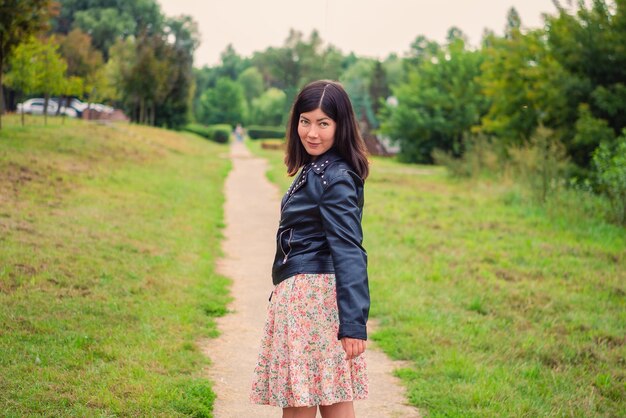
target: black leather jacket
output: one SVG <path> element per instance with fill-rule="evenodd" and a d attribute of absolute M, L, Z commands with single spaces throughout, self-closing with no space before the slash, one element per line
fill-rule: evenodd
<path fill-rule="evenodd" d="M 280 225 L 277 234 L 277 248 L 272 270 L 273 281 L 275 285 L 288 278 L 301 273 L 335 273 L 340 326 L 337 338 L 348 337 L 367 340 L 366 326 L 370 303 L 367 270 L 367 255 L 362 245 L 362 232 L 361 223 L 363 204 L 363 181 L 332 148 L 311 163 L 305 165 L 282 200 Z"/>

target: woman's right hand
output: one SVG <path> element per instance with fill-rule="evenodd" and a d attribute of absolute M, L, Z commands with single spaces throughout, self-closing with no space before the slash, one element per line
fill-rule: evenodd
<path fill-rule="evenodd" d="M 366 351 L 366 341 L 364 340 L 356 339 L 347 337 L 343 337 L 340 341 L 344 350 L 346 353 L 346 360 L 351 360 L 355 358 L 361 354 Z"/>

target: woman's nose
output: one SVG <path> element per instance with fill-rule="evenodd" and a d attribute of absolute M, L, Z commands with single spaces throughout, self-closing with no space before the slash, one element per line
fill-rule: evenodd
<path fill-rule="evenodd" d="M 311 126 L 308 132 L 308 136 L 311 137 L 317 137 L 317 128 L 313 126 Z"/>

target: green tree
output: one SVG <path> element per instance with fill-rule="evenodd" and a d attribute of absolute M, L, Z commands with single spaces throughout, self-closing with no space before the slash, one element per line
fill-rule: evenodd
<path fill-rule="evenodd" d="M 2 115 L 4 112 L 4 94 L 2 89 L 3 83 L 2 77 L 5 69 L 5 62 L 7 58 L 18 44 L 29 38 L 29 36 L 38 32 L 44 29 L 50 14 L 50 0 L 0 0 L 0 130 L 2 127 Z"/>
<path fill-rule="evenodd" d="M 361 126 L 365 131 L 369 131 L 373 127 L 378 125 L 373 106 L 373 99 L 370 92 L 371 83 L 375 62 L 374 60 L 362 58 L 357 61 L 342 73 L 340 79 L 350 97 L 356 116 L 365 126 Z"/>
<path fill-rule="evenodd" d="M 385 101 L 390 96 L 390 91 L 384 66 L 380 61 L 376 61 L 373 68 L 369 90 L 369 92 L 372 102 L 372 110 L 375 116 L 378 114 Z M 375 127 L 379 127 L 377 121 Z"/>
<path fill-rule="evenodd" d="M 546 42 L 545 31 L 537 30 L 524 34 L 514 26 L 503 38 L 492 38 L 484 51 L 486 58 L 483 64 L 480 79 L 484 93 L 491 103 L 489 111 L 482 120 L 481 131 L 496 135 L 506 145 L 520 145 L 528 141 L 540 124 L 557 131 L 562 127 L 562 119 L 568 107 L 566 94 L 567 84 L 571 81 L 569 76 L 552 56 Z"/>
<path fill-rule="evenodd" d="M 237 82 L 242 86 L 246 100 L 248 106 L 251 106 L 253 99 L 257 98 L 263 93 L 264 89 L 264 84 L 262 75 L 256 67 L 252 66 L 243 71 L 237 78 Z"/>
<path fill-rule="evenodd" d="M 484 56 L 478 51 L 467 50 L 462 37 L 456 37 L 449 45 L 437 46 L 419 36 L 414 46 L 415 53 L 409 60 L 407 81 L 391 88 L 399 103 L 386 105 L 381 115 L 382 120 L 381 131 L 399 142 L 401 147 L 400 159 L 410 162 L 432 162 L 432 151 L 436 148 L 458 155 L 462 153 L 463 135 L 479 122 L 488 107 L 488 102 L 482 94 L 480 84 L 476 81 Z"/>
<path fill-rule="evenodd" d="M 13 52 L 9 64 L 11 70 L 7 73 L 5 81 L 6 85 L 16 90 L 21 97 L 35 93 L 39 85 L 37 69 L 33 64 L 37 59 L 40 49 L 40 44 L 33 39 L 31 39 L 18 45 Z M 24 125 L 24 109 L 22 109 L 21 116 L 21 124 Z"/>
<path fill-rule="evenodd" d="M 199 122 L 206 124 L 219 124 L 224 123 L 232 125 L 245 121 L 246 117 L 246 107 L 244 93 L 241 85 L 227 77 L 221 77 L 217 82 L 215 87 L 207 90 L 201 95 L 200 104 L 201 109 Z"/>
<path fill-rule="evenodd" d="M 35 90 L 44 94 L 44 123 L 47 124 L 47 111 L 49 100 L 51 95 L 58 95 L 62 94 L 65 87 L 65 76 L 67 68 L 67 64 L 58 52 L 58 47 L 53 38 L 40 42 L 39 50 L 33 65 L 38 74 L 38 82 Z"/>
<path fill-rule="evenodd" d="M 564 130 L 569 126 L 564 139 L 570 153 L 580 167 L 589 167 L 591 162 L 591 151 L 600 144 L 601 138 L 588 137 L 582 142 L 579 130 L 572 129 L 579 117 L 588 119 L 589 115 L 579 112 L 580 105 L 585 103 L 591 116 L 604 120 L 613 131 L 613 141 L 626 126 L 626 52 L 624 48 L 626 36 L 626 1 L 618 0 L 610 3 L 600 0 L 589 2 L 578 2 L 578 10 L 574 14 L 561 7 L 558 14 L 547 18 L 548 43 L 552 56 L 565 70 L 572 81 L 563 95 L 568 104 L 563 119 Z"/>
<path fill-rule="evenodd" d="M 155 35 L 161 32 L 164 21 L 159 5 L 155 0 L 135 0 L 131 1 L 117 0 L 59 0 L 61 4 L 60 13 L 51 21 L 54 33 L 68 34 L 72 29 L 79 28 L 84 32 L 89 34 L 92 38 L 93 45 L 100 50 L 104 57 L 108 58 L 108 49 L 120 39 L 124 39 L 130 36 L 138 37 Z"/>
<path fill-rule="evenodd" d="M 250 111 L 250 123 L 267 126 L 279 126 L 283 124 L 286 114 L 284 110 L 286 103 L 286 96 L 284 92 L 275 88 L 270 88 L 259 96 L 258 98 L 253 99 Z"/>

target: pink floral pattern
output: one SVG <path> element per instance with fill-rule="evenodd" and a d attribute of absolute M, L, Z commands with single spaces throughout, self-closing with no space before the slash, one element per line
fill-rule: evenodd
<path fill-rule="evenodd" d="M 255 368 L 250 399 L 252 403 L 285 407 L 295 407 L 334 404 L 340 402 L 364 399 L 368 394 L 368 381 L 364 354 L 350 361 L 345 360 L 345 353 L 337 336 L 339 325 L 334 274 L 299 274 L 282 282 L 275 287 L 268 309 L 268 315 L 257 364 Z"/>

